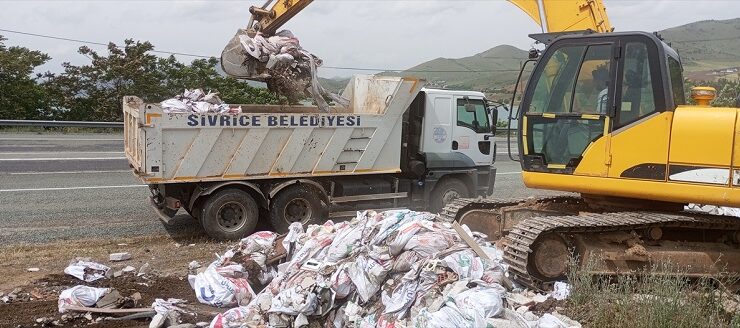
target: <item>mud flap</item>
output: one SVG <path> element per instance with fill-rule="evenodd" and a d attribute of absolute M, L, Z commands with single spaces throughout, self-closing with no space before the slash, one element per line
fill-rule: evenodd
<path fill-rule="evenodd" d="M 168 225 L 172 225 L 172 220 L 177 212 L 177 210 L 172 210 L 167 208 L 164 203 L 158 204 L 153 196 L 149 196 L 150 204 L 153 208 L 162 222 Z"/>

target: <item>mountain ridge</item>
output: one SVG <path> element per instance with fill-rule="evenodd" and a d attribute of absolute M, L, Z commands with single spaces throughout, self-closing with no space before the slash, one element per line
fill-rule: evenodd
<path fill-rule="evenodd" d="M 379 75 L 412 76 L 425 79 L 430 87 L 477 90 L 487 92 L 495 92 L 510 88 L 515 82 L 521 63 L 528 58 L 528 51 L 507 44 L 503 44 L 467 57 L 455 58 L 440 57 L 421 63 L 401 72 L 383 72 Z M 726 69 L 740 67 L 740 18 L 723 20 L 704 20 L 665 29 L 657 32 L 663 39 L 680 53 L 683 63 L 686 77 L 696 80 L 705 80 L 716 79 L 731 71 Z M 347 79 L 322 79 L 329 89 L 340 90 L 346 83 Z"/>

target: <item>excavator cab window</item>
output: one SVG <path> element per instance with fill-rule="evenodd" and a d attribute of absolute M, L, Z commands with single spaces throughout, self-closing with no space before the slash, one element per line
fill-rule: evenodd
<path fill-rule="evenodd" d="M 621 88 L 621 100 L 618 106 L 617 121 L 616 128 L 627 125 L 651 114 L 656 112 L 655 98 L 655 88 L 651 76 L 651 63 L 648 56 L 648 50 L 647 45 L 643 42 L 627 42 L 624 47 L 624 61 Z"/>
<path fill-rule="evenodd" d="M 531 163 L 537 166 L 569 170 L 576 165 L 587 146 L 594 140 L 603 135 L 605 119 L 609 108 L 612 85 L 613 47 L 612 43 L 585 45 L 565 45 L 553 51 L 550 56 L 543 58 L 544 66 L 536 81 L 531 100 L 525 113 L 530 137 L 527 141 L 527 149 L 539 163 Z"/>
<path fill-rule="evenodd" d="M 682 67 L 679 61 L 675 58 L 671 56 L 668 56 L 668 65 L 671 83 L 672 92 L 675 106 L 686 104 L 684 87 L 683 82 Z"/>

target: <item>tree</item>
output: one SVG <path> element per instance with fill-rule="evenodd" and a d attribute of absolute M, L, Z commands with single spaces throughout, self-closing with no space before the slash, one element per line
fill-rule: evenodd
<path fill-rule="evenodd" d="M 33 72 L 51 59 L 47 54 L 19 46 L 6 47 L 4 43 L 7 39 L 0 35 L 0 118 L 9 119 L 38 119 L 47 118 L 52 115 L 48 105 L 49 96 L 45 89 L 38 84 L 40 80 L 51 77 L 51 73 L 37 74 Z"/>
<path fill-rule="evenodd" d="M 692 104 L 696 104 L 691 97 L 691 88 L 698 86 L 707 86 L 715 88 L 716 92 L 717 92 L 716 97 L 711 103 L 712 106 L 719 107 L 734 107 L 737 97 L 740 96 L 740 80 L 731 80 L 722 78 L 715 81 L 699 81 L 685 80 L 684 87 L 686 95 L 687 103 Z"/>
<path fill-rule="evenodd" d="M 79 66 L 63 63 L 64 71 L 46 84 L 52 90 L 57 107 L 67 108 L 63 118 L 75 120 L 118 121 L 122 120 L 122 97 L 129 95 L 135 95 L 147 102 L 158 102 L 182 93 L 184 89 L 200 88 L 220 92 L 222 100 L 228 103 L 255 103 L 259 104 L 276 102 L 276 98 L 265 90 L 254 88 L 233 78 L 221 76 L 215 69 L 219 61 L 215 58 L 195 60 L 189 65 L 178 62 L 174 56 L 163 58 L 148 53 L 155 48 L 151 43 L 135 41 L 129 39 L 124 42 L 123 48 L 109 42 L 106 56 L 84 46 L 77 52 L 91 59 L 90 64 Z"/>

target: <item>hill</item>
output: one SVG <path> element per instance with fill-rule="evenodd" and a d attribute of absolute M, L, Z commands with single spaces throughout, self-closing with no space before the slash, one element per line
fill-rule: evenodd
<path fill-rule="evenodd" d="M 527 58 L 528 52 L 509 45 L 500 45 L 469 57 L 457 58 L 439 58 L 419 64 L 402 72 L 384 72 L 379 74 L 388 75 L 415 76 L 426 79 L 430 86 L 454 89 L 468 89 L 499 93 L 511 88 L 516 79 L 521 62 Z M 682 58 L 687 77 L 696 80 L 712 80 L 723 77 L 737 78 L 737 70 L 727 69 L 740 67 L 740 18 L 726 20 L 717 20 L 701 21 L 667 29 L 658 32 L 669 44 L 679 52 Z M 337 90 L 346 85 L 346 80 L 321 80 L 328 89 Z"/>
<path fill-rule="evenodd" d="M 686 71 L 691 72 L 740 66 L 740 18 L 726 20 L 713 20 L 696 22 L 664 30 L 659 32 L 667 42 L 680 53 Z"/>
<path fill-rule="evenodd" d="M 521 62 L 527 58 L 528 52 L 509 45 L 500 45 L 483 52 L 467 57 L 455 59 L 449 58 L 439 58 L 420 64 L 401 73 L 405 75 L 411 75 L 423 78 L 430 82 L 433 86 L 455 89 L 474 89 L 479 90 L 490 89 L 494 86 L 500 87 L 513 83 L 518 73 Z"/>

